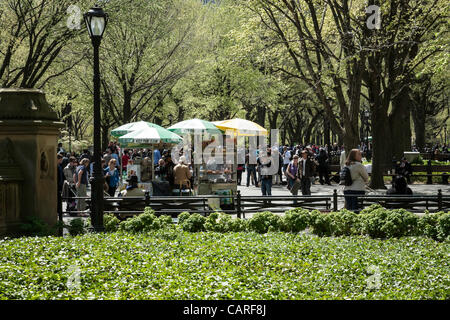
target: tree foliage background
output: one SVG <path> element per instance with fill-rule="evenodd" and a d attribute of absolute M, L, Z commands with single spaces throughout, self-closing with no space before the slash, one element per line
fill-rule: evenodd
<path fill-rule="evenodd" d="M 101 46 L 102 133 L 104 143 L 108 142 L 110 129 L 127 122 L 145 120 L 167 126 L 170 113 L 176 122 L 195 117 L 213 121 L 236 117 L 246 118 L 269 128 L 281 129 L 281 143 L 345 144 L 347 150 L 356 147 L 362 139 L 362 111 L 371 110 L 371 133 L 373 137 L 374 169 L 373 188 L 383 184 L 380 174 L 384 166 L 414 143 L 419 147 L 444 140 L 449 116 L 449 2 L 444 0 L 383 1 L 343 0 L 250 0 L 246 1 L 156 0 L 106 0 L 100 2 L 111 18 Z M 90 141 L 92 134 L 92 48 L 81 16 L 93 3 L 86 0 L 2 0 L 0 4 L 0 87 L 43 88 L 49 101 L 67 125 L 64 135 L 69 132 L 78 141 Z M 380 7 L 380 16 L 372 9 L 368 10 L 369 5 Z"/>

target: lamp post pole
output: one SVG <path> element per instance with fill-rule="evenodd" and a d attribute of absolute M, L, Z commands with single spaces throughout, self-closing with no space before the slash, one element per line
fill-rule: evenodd
<path fill-rule="evenodd" d="M 94 163 L 93 168 L 93 176 L 91 179 L 91 220 L 95 232 L 100 232 L 104 231 L 103 220 L 103 203 L 104 199 L 103 192 L 104 179 L 103 172 L 101 165 L 101 161 L 102 157 L 101 152 L 101 131 L 100 88 L 99 50 L 103 34 L 108 20 L 107 16 L 100 7 L 96 6 L 90 9 L 84 16 L 85 21 L 93 44 L 94 62 L 93 72 L 94 96 L 94 150 L 93 159 Z"/>
<path fill-rule="evenodd" d="M 100 125 L 101 121 L 100 102 L 100 82 L 99 59 L 99 50 L 101 39 L 93 37 L 92 40 L 94 51 L 94 75 L 93 79 L 94 85 L 94 153 L 93 158 L 94 162 L 93 169 L 93 178 L 91 182 L 92 187 L 91 192 L 91 200 L 92 206 L 91 215 L 91 219 L 95 231 L 100 232 L 104 230 L 103 223 L 103 187 L 104 179 L 101 164 L 102 155 L 101 154 L 101 129 Z"/>

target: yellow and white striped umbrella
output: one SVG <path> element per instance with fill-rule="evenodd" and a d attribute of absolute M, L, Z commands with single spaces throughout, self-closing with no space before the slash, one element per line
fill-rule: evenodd
<path fill-rule="evenodd" d="M 218 128 L 222 130 L 232 130 L 235 135 L 244 136 L 249 136 L 268 135 L 268 131 L 261 126 L 251 121 L 243 119 L 235 118 L 236 119 L 225 120 L 221 121 L 213 122 L 216 126 Z"/>

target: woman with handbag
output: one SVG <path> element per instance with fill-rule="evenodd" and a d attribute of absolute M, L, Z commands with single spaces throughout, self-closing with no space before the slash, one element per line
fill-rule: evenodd
<path fill-rule="evenodd" d="M 298 194 L 298 187 L 297 185 L 294 189 L 294 185 L 298 184 L 299 186 L 298 171 L 298 163 L 299 157 L 298 155 L 294 155 L 292 160 L 288 165 L 285 173 L 288 179 L 288 183 L 287 187 L 291 192 L 294 196 Z"/>

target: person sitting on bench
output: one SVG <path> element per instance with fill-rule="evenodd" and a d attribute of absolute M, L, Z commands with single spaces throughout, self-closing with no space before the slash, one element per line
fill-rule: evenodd
<path fill-rule="evenodd" d="M 190 181 L 192 175 L 186 163 L 186 158 L 182 155 L 179 160 L 179 162 L 174 168 L 174 183 L 175 187 L 177 187 L 181 186 L 181 189 L 190 189 L 190 185 L 189 181 Z"/>
<path fill-rule="evenodd" d="M 393 178 L 392 187 L 389 189 L 385 192 L 389 195 L 411 195 L 413 194 L 412 190 L 408 187 L 406 180 L 404 176 L 397 176 Z"/>
<path fill-rule="evenodd" d="M 405 157 L 403 157 L 400 163 L 396 165 L 395 169 L 396 171 L 394 172 L 398 175 L 404 176 L 407 180 L 407 181 L 410 185 L 411 181 L 410 178 L 413 170 L 411 165 L 407 160 Z"/>
<path fill-rule="evenodd" d="M 128 184 L 127 188 L 121 192 L 119 196 L 124 197 L 138 197 L 145 196 L 145 194 L 144 190 L 140 189 L 138 186 L 138 178 L 135 174 L 127 180 Z"/>

